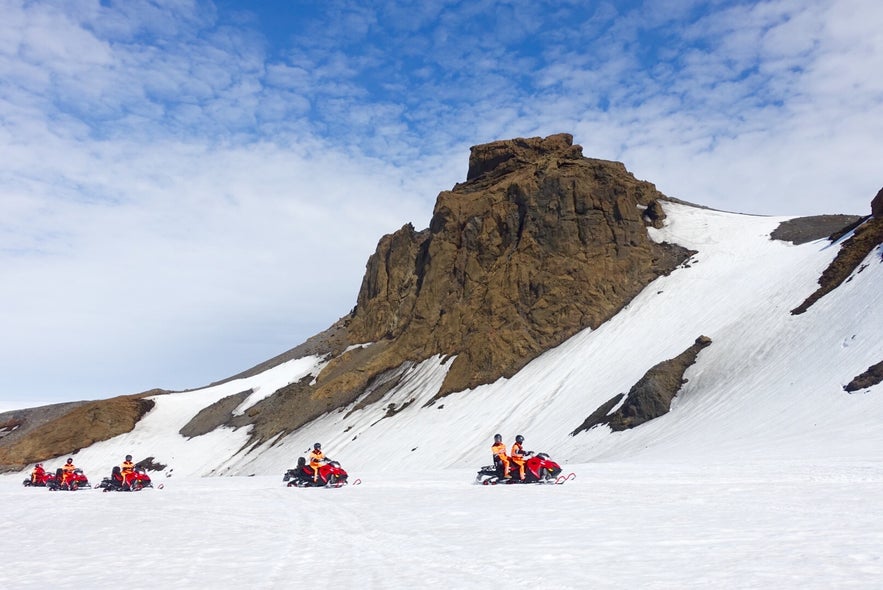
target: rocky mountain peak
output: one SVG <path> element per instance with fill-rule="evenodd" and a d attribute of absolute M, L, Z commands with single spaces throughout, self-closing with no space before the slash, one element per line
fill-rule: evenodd
<path fill-rule="evenodd" d="M 497 141 L 472 147 L 470 155 L 467 182 L 486 175 L 500 176 L 526 165 L 535 164 L 542 158 L 553 154 L 558 157 L 575 159 L 582 157 L 582 147 L 578 145 L 574 146 L 572 135 L 563 133 L 541 138 L 521 138 Z"/>
<path fill-rule="evenodd" d="M 533 358 L 585 328 L 600 326 L 660 274 L 668 273 L 690 255 L 684 248 L 653 242 L 648 235 L 643 210 L 664 196 L 650 183 L 635 179 L 621 163 L 585 158 L 568 133 L 541 138 L 517 138 L 472 147 L 467 181 L 439 194 L 429 229 L 418 232 L 411 225 L 383 238 L 369 260 L 356 307 L 346 323 L 353 342 L 383 342 L 364 377 L 399 366 L 404 360 L 417 361 L 437 354 L 455 358 L 439 395 L 474 387 L 515 373 Z M 363 387 L 365 382 L 345 385 Z M 339 392 L 343 383 L 332 386 Z"/>

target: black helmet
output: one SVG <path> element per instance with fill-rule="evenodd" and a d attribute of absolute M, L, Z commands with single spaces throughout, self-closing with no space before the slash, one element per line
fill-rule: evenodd
<path fill-rule="evenodd" d="M 69 464 L 73 462 L 72 458 L 68 458 L 66 462 Z"/>
<path fill-rule="evenodd" d="M 524 439 L 525 438 L 521 435 L 517 435 L 515 438 L 516 443 L 520 444 L 523 443 Z"/>
<path fill-rule="evenodd" d="M 318 442 L 316 442 L 313 446 L 313 448 L 317 450 L 321 449 L 321 444 Z"/>
<path fill-rule="evenodd" d="M 130 461 L 132 460 L 132 456 L 130 455 L 126 455 L 125 458 L 126 461 Z"/>
<path fill-rule="evenodd" d="M 500 434 L 495 434 L 494 437 L 494 441 L 497 442 L 502 442 L 502 435 Z"/>

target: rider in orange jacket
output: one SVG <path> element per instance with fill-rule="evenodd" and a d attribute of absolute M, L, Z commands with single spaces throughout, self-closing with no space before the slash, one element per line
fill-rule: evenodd
<path fill-rule="evenodd" d="M 317 442 L 313 446 L 313 448 L 309 455 L 309 462 L 310 466 L 313 470 L 313 481 L 317 482 L 318 479 L 319 469 L 325 462 L 325 456 L 321 449 L 321 444 Z"/>
<path fill-rule="evenodd" d="M 516 437 L 510 453 L 510 457 L 513 463 L 517 465 L 519 469 L 519 478 L 524 481 L 525 477 L 525 458 L 531 453 L 523 451 L 523 445 L 524 437 L 519 434 Z"/>
<path fill-rule="evenodd" d="M 122 477 L 122 483 L 124 487 L 130 486 L 134 478 L 134 465 L 131 455 L 126 455 L 124 462 L 120 466 L 120 473 Z"/>
<path fill-rule="evenodd" d="M 502 440 L 501 434 L 496 434 L 494 437 L 494 443 L 492 446 L 492 452 L 495 462 L 500 461 L 503 466 L 503 478 L 510 478 L 510 463 L 509 458 L 506 453 L 506 447 Z"/>
<path fill-rule="evenodd" d="M 42 463 L 38 463 L 34 468 L 31 474 L 31 484 L 37 484 L 42 482 L 45 476 L 45 471 L 43 467 Z"/>
<path fill-rule="evenodd" d="M 73 463 L 73 458 L 68 458 L 65 463 L 62 467 L 62 479 L 61 484 L 65 485 L 69 484 L 73 476 L 74 472 L 77 468 Z"/>

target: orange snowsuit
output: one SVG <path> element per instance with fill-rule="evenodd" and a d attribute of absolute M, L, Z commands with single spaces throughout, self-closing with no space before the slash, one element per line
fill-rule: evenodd
<path fill-rule="evenodd" d="M 525 463 L 523 445 L 517 442 L 513 444 L 510 455 L 511 461 L 519 467 L 519 478 L 523 480 L 525 477 Z"/>
<path fill-rule="evenodd" d="M 123 485 L 130 485 L 134 475 L 134 463 L 131 461 L 124 461 L 120 466 L 120 472 L 122 477 L 122 481 Z"/>
<path fill-rule="evenodd" d="M 504 471 L 503 478 L 508 478 L 510 475 L 509 458 L 506 453 L 506 448 L 504 443 L 500 442 L 492 445 L 492 455 L 502 463 Z"/>
<path fill-rule="evenodd" d="M 322 465 L 325 459 L 324 453 L 319 449 L 314 449 L 310 452 L 309 459 L 309 463 L 314 472 L 313 478 L 314 482 L 318 480 L 319 469 Z"/>
<path fill-rule="evenodd" d="M 65 463 L 62 467 L 63 474 L 62 479 L 62 484 L 69 484 L 75 470 L 77 469 L 75 465 L 71 462 L 72 463 Z"/>
<path fill-rule="evenodd" d="M 44 467 L 36 466 L 32 472 L 31 477 L 31 484 L 35 484 L 42 480 L 45 474 Z"/>

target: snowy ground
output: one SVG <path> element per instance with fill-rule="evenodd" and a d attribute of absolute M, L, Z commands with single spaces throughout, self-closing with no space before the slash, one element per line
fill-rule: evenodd
<path fill-rule="evenodd" d="M 279 588 L 296 586 L 308 580 L 323 587 L 376 588 L 768 588 L 785 589 L 880 588 L 883 566 L 883 463 L 860 462 L 852 464 L 782 464 L 708 465 L 611 463 L 565 466 L 578 477 L 562 486 L 474 486 L 472 470 L 445 470 L 408 477 L 386 473 L 361 473 L 362 485 L 329 490 L 284 488 L 280 476 L 167 479 L 163 488 L 136 493 L 58 492 L 21 487 L 17 476 L 0 477 L 0 521 L 6 534 L 0 537 L 0 588 L 81 588 L 107 584 L 130 588 Z"/>

